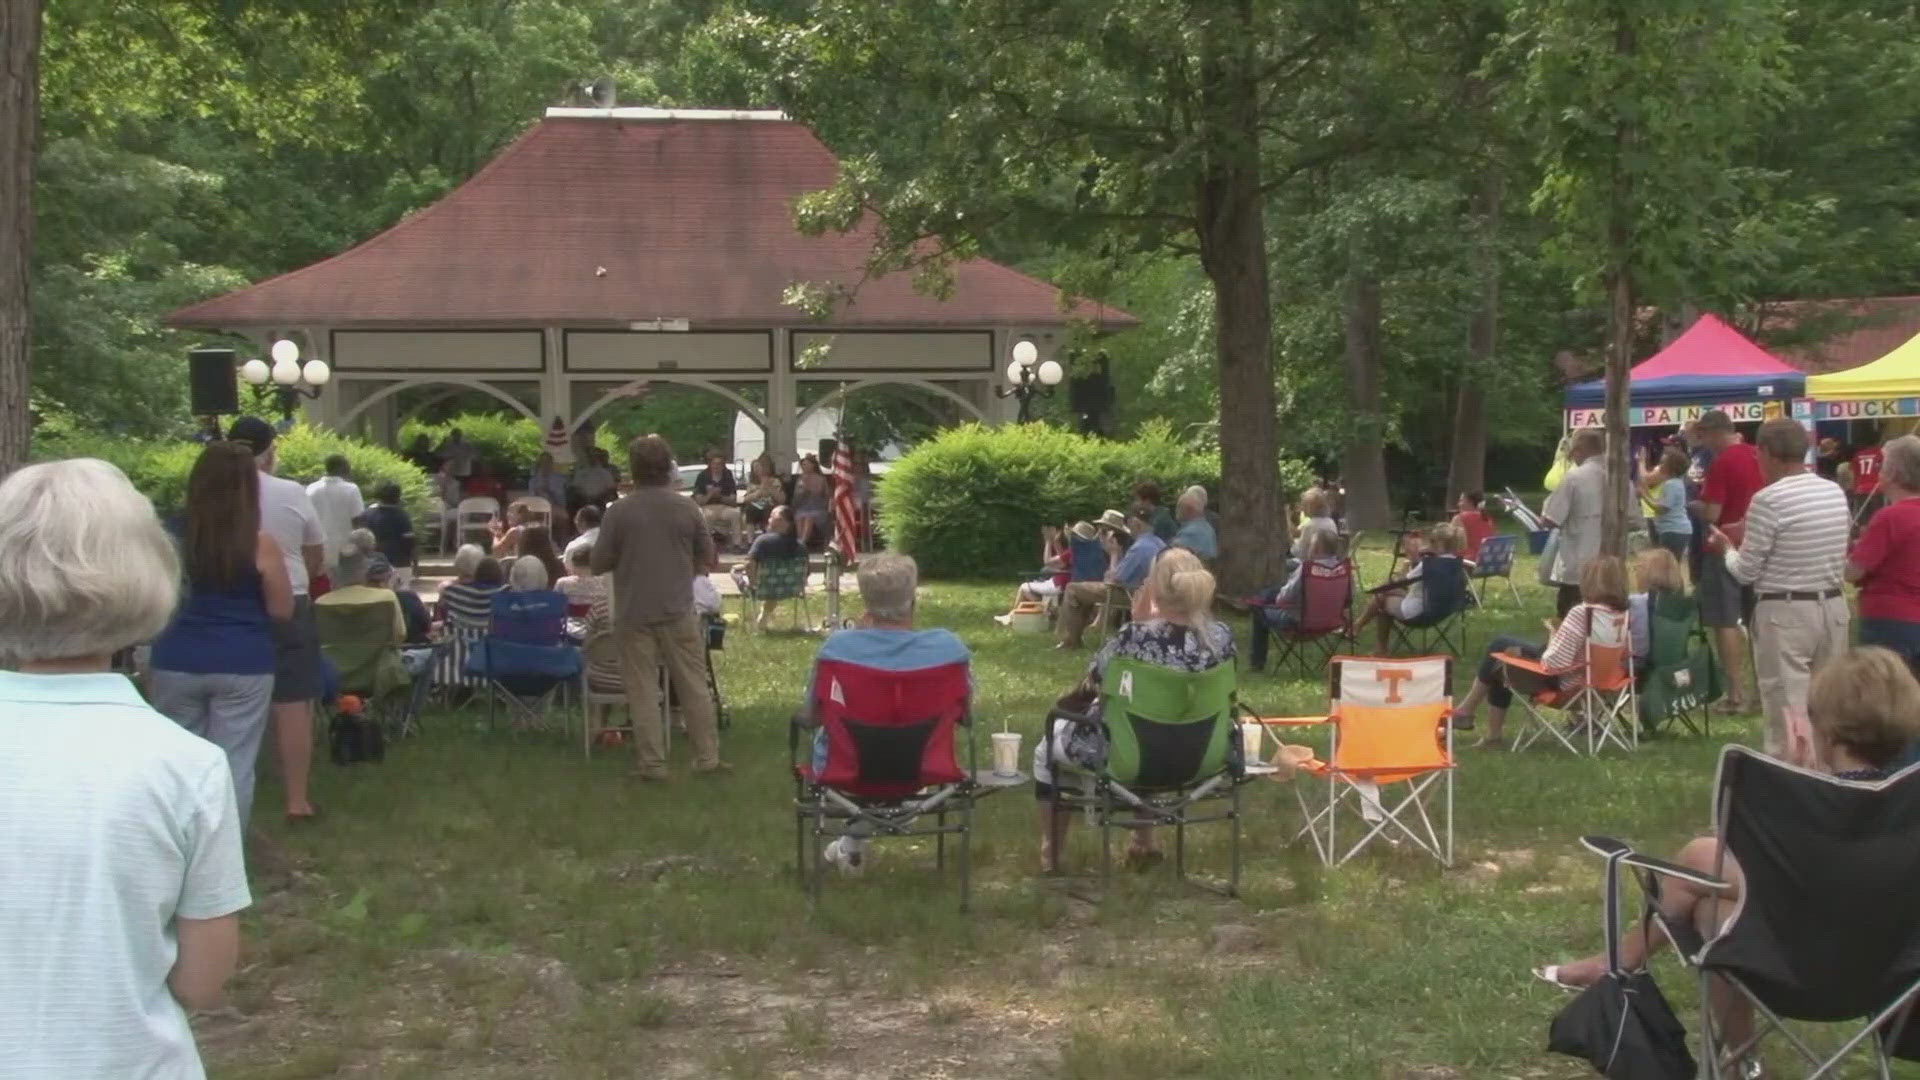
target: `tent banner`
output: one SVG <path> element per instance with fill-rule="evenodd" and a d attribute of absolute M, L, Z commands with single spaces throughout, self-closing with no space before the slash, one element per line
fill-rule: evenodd
<path fill-rule="evenodd" d="M 1665 427 L 1678 426 L 1697 418 L 1707 410 L 1716 409 L 1726 412 L 1734 424 L 1758 423 L 1771 418 L 1805 413 L 1805 402 L 1795 401 L 1790 415 L 1786 401 L 1775 400 L 1728 403 L 1649 406 L 1630 406 L 1627 411 L 1629 427 Z M 1604 427 L 1604 409 L 1576 408 L 1565 410 L 1568 429 Z"/>
<path fill-rule="evenodd" d="M 1814 413 L 1817 420 L 1843 420 L 1872 419 L 1920 416 L 1920 396 L 1880 400 L 1850 401 L 1814 401 Z"/>

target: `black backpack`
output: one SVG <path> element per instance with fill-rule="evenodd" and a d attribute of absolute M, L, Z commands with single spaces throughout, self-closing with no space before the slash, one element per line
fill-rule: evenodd
<path fill-rule="evenodd" d="M 385 737 L 380 725 L 357 712 L 339 711 L 330 719 L 329 738 L 332 761 L 337 765 L 345 766 L 363 762 L 380 762 L 384 760 L 385 748 Z"/>

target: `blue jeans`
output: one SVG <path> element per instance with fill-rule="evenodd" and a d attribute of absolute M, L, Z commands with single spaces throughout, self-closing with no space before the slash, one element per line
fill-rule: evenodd
<path fill-rule="evenodd" d="M 1898 654 L 1920 677 L 1920 623 L 1901 620 L 1878 618 L 1864 618 L 1859 620 L 1859 644 L 1884 647 Z"/>

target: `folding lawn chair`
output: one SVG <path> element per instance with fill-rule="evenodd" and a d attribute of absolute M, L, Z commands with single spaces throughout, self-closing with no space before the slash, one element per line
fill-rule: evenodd
<path fill-rule="evenodd" d="M 1200 673 L 1182 672 L 1119 656 L 1109 661 L 1100 694 L 1108 753 L 1092 772 L 1058 765 L 1052 809 L 1085 808 L 1101 833 L 1101 872 L 1103 884 L 1111 879 L 1113 830 L 1168 825 L 1175 829 L 1174 874 L 1185 882 L 1185 837 L 1187 826 L 1225 820 L 1230 828 L 1230 870 L 1224 894 L 1237 897 L 1240 868 L 1240 786 L 1247 779 L 1235 714 L 1237 677 L 1233 664 L 1224 663 Z M 1046 724 L 1047 761 L 1062 761 L 1054 745 L 1054 718 L 1090 723 L 1091 719 L 1054 712 Z M 1225 811 L 1211 807 L 1222 799 L 1228 802 Z"/>
<path fill-rule="evenodd" d="M 1714 829 L 1721 848 L 1714 872 L 1705 873 L 1633 852 L 1629 845 L 1606 837 L 1583 837 L 1584 846 L 1634 869 L 1652 919 L 1700 980 L 1703 1061 L 1707 1077 L 1741 1075 L 1730 1063 L 1746 1058 L 1768 1036 L 1777 1033 L 1805 1060 L 1808 1079 L 1833 1075 L 1850 1058 L 1865 1051 L 1882 1080 L 1891 1076 L 1891 1059 L 1920 1060 L 1920 1026 L 1909 1009 L 1920 994 L 1920 765 L 1876 782 L 1843 780 L 1787 764 L 1745 746 L 1729 745 L 1722 751 L 1716 783 Z M 1731 856 L 1744 883 L 1727 921 L 1711 939 L 1703 940 L 1697 926 L 1665 919 L 1657 908 L 1661 878 L 1679 878 L 1711 892 L 1729 891 L 1723 862 Z M 1755 1008 L 1755 1034 L 1742 1045 L 1727 1045 L 1709 1003 L 1717 979 Z M 1863 1026 L 1829 1054 L 1818 1053 L 1787 1021 L 1822 1023 L 1860 1022 Z"/>
<path fill-rule="evenodd" d="M 596 740 L 608 732 L 628 733 L 634 719 L 629 713 L 624 724 L 613 723 L 612 713 L 615 708 L 628 712 L 629 703 L 619 674 L 623 661 L 616 634 L 609 629 L 589 634 L 581 649 L 583 661 L 579 673 L 579 692 L 581 701 L 583 751 L 590 759 Z"/>
<path fill-rule="evenodd" d="M 1510 595 L 1517 607 L 1521 603 L 1512 576 L 1519 537 L 1512 535 L 1495 535 L 1485 538 L 1473 560 L 1473 567 L 1468 583 L 1477 606 L 1486 606 L 1486 591 L 1473 583 L 1503 578 L 1509 588 Z"/>
<path fill-rule="evenodd" d="M 808 557 L 804 552 L 785 558 L 757 560 L 757 581 L 749 581 L 743 566 L 735 566 L 732 575 L 743 604 L 742 620 L 744 625 L 757 626 L 756 606 L 764 602 L 791 601 L 789 607 L 795 615 L 795 631 L 812 629 L 811 617 L 806 588 L 809 571 Z"/>
<path fill-rule="evenodd" d="M 1630 656 L 1628 613 L 1590 607 L 1585 659 L 1565 669 L 1547 669 L 1541 662 L 1504 654 L 1496 657 L 1504 666 L 1508 684 L 1528 716 L 1524 727 L 1514 741 L 1515 752 L 1524 749 L 1545 734 L 1553 737 L 1572 753 L 1596 754 L 1610 742 L 1627 751 L 1637 750 L 1639 729 Z M 1575 690 L 1557 689 L 1555 680 L 1584 671 L 1585 684 Z M 1545 715 L 1542 710 L 1560 711 L 1573 719 L 1565 728 Z"/>
<path fill-rule="evenodd" d="M 1328 781 L 1325 801 L 1311 796 L 1303 782 L 1294 789 L 1306 821 L 1298 835 L 1309 835 L 1324 864 L 1335 867 L 1351 859 L 1377 838 L 1409 841 L 1447 867 L 1452 864 L 1454 771 L 1449 692 L 1451 659 L 1443 656 L 1404 659 L 1335 657 L 1330 671 L 1331 715 L 1325 718 L 1287 718 L 1262 721 L 1271 726 L 1329 723 L 1332 733 L 1328 761 L 1310 761 L 1302 768 L 1308 775 Z M 1351 814 L 1361 837 L 1343 851 L 1339 839 L 1339 820 Z"/>
<path fill-rule="evenodd" d="M 824 658 L 815 664 L 809 711 L 790 723 L 789 749 L 795 783 L 796 867 L 802 883 L 817 904 L 825 871 L 824 850 L 829 838 L 935 835 L 936 865 L 944 872 L 947 835 L 957 835 L 961 911 L 968 910 L 970 849 L 977 757 L 970 711 L 970 666 L 960 663 L 892 672 Z M 965 728 L 965 761 L 959 759 L 959 728 Z"/>
<path fill-rule="evenodd" d="M 1289 606 L 1274 600 L 1251 600 L 1251 671 L 1265 670 L 1269 637 L 1279 642 L 1280 651 L 1275 663 L 1275 672 L 1284 672 L 1297 662 L 1302 677 L 1311 674 L 1309 664 L 1321 669 L 1345 644 L 1352 645 L 1353 564 L 1347 558 L 1320 558 L 1309 561 L 1303 571 L 1294 626 L 1272 627 L 1263 616 L 1268 610 L 1284 610 Z"/>
<path fill-rule="evenodd" d="M 1699 624 L 1697 603 L 1685 593 L 1662 591 L 1649 596 L 1648 655 L 1643 670 L 1635 672 L 1642 730 L 1649 735 L 1657 735 L 1664 724 L 1675 721 L 1697 736 L 1710 734 L 1708 708 L 1722 693 L 1717 665 Z"/>
<path fill-rule="evenodd" d="M 401 658 L 399 641 L 394 628 L 394 605 L 383 601 L 349 604 L 318 603 L 312 607 L 322 655 L 335 666 L 339 692 L 361 695 L 367 707 L 367 718 L 379 721 L 393 734 L 404 735 L 412 729 L 414 707 L 407 693 L 413 684 Z"/>
<path fill-rule="evenodd" d="M 491 545 L 491 525 L 500 512 L 500 505 L 497 499 L 485 496 L 475 496 L 461 499 L 453 511 L 457 525 L 456 544 L 464 544 L 471 536 L 484 547 Z"/>
<path fill-rule="evenodd" d="M 1112 633 L 1131 619 L 1133 591 L 1119 584 L 1108 582 L 1105 586 L 1105 593 L 1096 610 L 1092 626 L 1102 638 Z"/>
<path fill-rule="evenodd" d="M 1423 656 L 1443 653 L 1453 656 L 1464 655 L 1464 620 L 1473 600 L 1468 581 L 1466 563 L 1460 558 L 1425 552 L 1420 559 L 1420 580 L 1423 602 L 1421 614 L 1411 619 L 1390 618 L 1391 636 L 1390 653 Z"/>
<path fill-rule="evenodd" d="M 488 727 L 494 724 L 496 702 L 505 700 L 512 714 L 532 725 L 544 722 L 549 705 L 580 675 L 581 651 L 565 635 L 567 599 L 557 592 L 504 590 L 492 596 L 492 621 L 486 636 L 469 647 L 466 660 L 467 672 L 484 677 L 489 694 Z"/>

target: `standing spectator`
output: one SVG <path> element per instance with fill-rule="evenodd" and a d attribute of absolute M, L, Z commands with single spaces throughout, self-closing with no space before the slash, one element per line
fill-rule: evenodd
<path fill-rule="evenodd" d="M 1152 533 L 1163 542 L 1170 542 L 1179 528 L 1173 515 L 1163 504 L 1163 494 L 1158 484 L 1152 481 L 1141 481 L 1135 485 L 1132 492 L 1133 498 L 1131 509 L 1149 522 Z"/>
<path fill-rule="evenodd" d="M 108 668 L 114 652 L 152 638 L 167 626 L 177 598 L 180 564 L 151 506 L 117 469 L 99 460 L 83 459 L 25 466 L 0 482 L 0 664 L 0 841 L 6 886 L 0 889 L 0 1070 L 15 1078 L 190 1078 L 204 1075 L 186 1012 L 215 1007 L 240 950 L 237 913 L 251 901 L 242 862 L 241 832 L 229 762 L 219 748 L 179 727 L 146 705 L 131 682 Z"/>
<path fill-rule="evenodd" d="M 1069 585 L 1063 598 L 1056 628 L 1058 639 L 1055 649 L 1077 649 L 1082 647 L 1085 627 L 1107 595 L 1109 586 L 1119 586 L 1131 594 L 1144 583 L 1155 559 L 1168 546 L 1154 533 L 1150 520 L 1138 509 L 1130 516 L 1122 516 L 1117 510 L 1107 510 L 1098 522 L 1108 557 L 1109 569 L 1103 582 L 1076 582 Z"/>
<path fill-rule="evenodd" d="M 464 497 L 462 482 L 448 471 L 448 466 L 443 463 L 433 477 L 433 485 L 435 494 L 441 504 L 440 529 L 440 550 L 444 553 L 453 551 L 460 540 L 459 506 Z"/>
<path fill-rule="evenodd" d="M 294 599 L 293 617 L 276 625 L 279 632 L 272 711 L 277 753 L 281 768 L 287 818 L 292 821 L 308 822 L 317 815 L 308 793 L 313 741 L 313 703 L 322 693 L 322 661 L 308 583 L 321 572 L 325 539 L 318 517 L 303 485 L 272 475 L 276 462 L 275 431 L 268 422 L 250 415 L 233 421 L 228 438 L 251 447 L 259 474 L 261 526 L 281 547 Z"/>
<path fill-rule="evenodd" d="M 568 495 L 566 478 L 556 470 L 552 453 L 542 452 L 536 459 L 528 480 L 528 495 L 547 500 L 551 514 L 564 514 Z"/>
<path fill-rule="evenodd" d="M 1743 526 L 1750 501 L 1765 483 L 1754 447 L 1740 440 L 1726 412 L 1710 409 L 1699 417 L 1695 429 L 1700 448 L 1712 455 L 1701 486 L 1697 509 L 1710 539 L 1715 530 L 1726 530 L 1737 535 Z M 1726 673 L 1728 691 L 1720 710 L 1736 714 L 1750 711 L 1752 704 L 1746 681 L 1746 640 L 1741 628 L 1743 620 L 1751 624 L 1751 592 L 1729 573 L 1725 560 L 1716 556 L 1702 558 L 1695 581 L 1702 624 L 1712 629 L 1722 670 Z"/>
<path fill-rule="evenodd" d="M 324 462 L 325 475 L 306 487 L 307 494 L 319 518 L 324 537 L 323 565 L 330 576 L 340 554 L 341 547 L 366 508 L 359 486 L 352 479 L 351 464 L 343 454 L 332 454 Z"/>
<path fill-rule="evenodd" d="M 152 645 L 149 696 L 154 707 L 186 729 L 219 747 L 227 754 L 242 827 L 249 820 L 254 790 L 257 754 L 268 722 L 273 687 L 276 648 L 274 622 L 292 617 L 294 600 L 286 565 L 277 541 L 261 529 L 260 487 L 251 449 L 233 442 L 212 442 L 206 445 L 188 477 L 182 546 L 186 592 L 172 624 Z"/>
<path fill-rule="evenodd" d="M 1542 519 L 1561 532 L 1549 580 L 1557 586 L 1557 614 L 1563 618 L 1580 601 L 1582 568 L 1601 551 L 1603 505 L 1610 495 L 1608 476 L 1604 462 L 1605 436 L 1599 429 L 1585 428 L 1574 433 L 1567 447 L 1571 467 L 1565 470 L 1543 508 Z"/>
<path fill-rule="evenodd" d="M 478 456 L 478 449 L 465 440 L 462 429 L 451 428 L 446 438 L 433 452 L 444 463 L 449 475 L 460 481 L 465 481 L 472 477 Z"/>
<path fill-rule="evenodd" d="M 1851 506 L 1865 517 L 1871 518 L 1885 501 L 1881 496 L 1881 475 L 1883 463 L 1883 448 L 1871 438 L 1862 448 L 1855 452 L 1851 460 Z"/>
<path fill-rule="evenodd" d="M 1197 496 L 1190 490 L 1181 495 L 1176 505 L 1176 513 L 1180 524 L 1170 545 L 1190 550 L 1205 562 L 1210 562 L 1218 557 L 1217 535 L 1205 512 L 1204 495 Z"/>
<path fill-rule="evenodd" d="M 1306 561 L 1319 547 L 1319 537 L 1326 536 L 1337 551 L 1340 539 L 1338 526 L 1332 514 L 1331 500 L 1326 488 L 1315 486 L 1307 489 L 1301 496 L 1300 509 L 1303 519 L 1292 550 L 1293 559 L 1296 563 Z"/>
<path fill-rule="evenodd" d="M 1761 701 L 1767 721 L 1766 750 L 1776 755 L 1787 749 L 1786 717 L 1805 712 L 1808 683 L 1815 668 L 1847 652 L 1850 613 L 1843 589 L 1850 524 L 1846 495 L 1836 484 L 1805 469 L 1808 435 L 1799 422 L 1782 417 L 1763 422 L 1757 435 L 1758 463 L 1766 486 L 1753 495 L 1744 518 L 1744 536 L 1736 547 L 1728 547 L 1726 535 L 1716 527 L 1713 540 L 1717 550 L 1725 550 L 1725 567 L 1732 577 L 1755 590 L 1756 604 L 1752 625 L 1754 660 Z"/>
<path fill-rule="evenodd" d="M 1884 646 L 1899 655 L 1920 675 L 1920 437 L 1908 435 L 1889 441 L 1882 449 L 1880 489 L 1886 503 L 1865 527 L 1848 560 L 1847 579 L 1859 583 L 1860 644 Z"/>
<path fill-rule="evenodd" d="M 1818 440 L 1815 462 L 1815 471 L 1824 478 L 1838 482 L 1839 467 L 1849 457 L 1839 440 L 1831 437 L 1825 437 Z"/>
<path fill-rule="evenodd" d="M 1484 511 L 1484 493 L 1477 491 L 1462 493 L 1456 504 L 1456 513 L 1450 523 L 1460 531 L 1463 538 L 1463 554 L 1469 560 L 1476 560 L 1482 543 L 1496 532 L 1495 527 L 1489 516 Z"/>
<path fill-rule="evenodd" d="M 670 445 L 657 434 L 635 439 L 629 452 L 634 488 L 606 512 L 590 563 L 595 573 L 614 573 L 614 617 L 624 662 L 623 680 L 634 717 L 659 716 L 659 671 L 664 665 L 672 691 L 681 703 L 696 775 L 731 772 L 731 766 L 720 760 L 713 702 L 706 690 L 705 633 L 693 609 L 691 581 L 696 570 L 713 565 L 715 552 L 702 515 L 690 499 L 673 491 L 674 461 Z M 646 781 L 664 780 L 668 774 L 659 726 L 643 723 L 634 725 L 635 778 Z"/>
<path fill-rule="evenodd" d="M 377 487 L 375 505 L 367 509 L 363 517 L 364 526 L 375 536 L 379 551 L 390 567 L 396 587 L 403 589 L 410 584 L 416 563 L 416 540 L 410 515 L 401 504 L 402 492 L 397 482 L 384 481 Z"/>
<path fill-rule="evenodd" d="M 797 539 L 803 548 L 812 548 L 817 538 L 823 545 L 830 534 L 830 486 L 815 455 L 806 455 L 802 460 L 791 504 Z"/>
<path fill-rule="evenodd" d="M 1658 466 L 1643 470 L 1642 486 L 1645 496 L 1651 499 L 1654 507 L 1653 531 L 1658 544 L 1674 555 L 1677 560 L 1686 560 L 1692 540 L 1693 527 L 1688 511 L 1686 476 L 1690 466 L 1687 453 L 1678 446 L 1668 445 L 1663 449 Z"/>
<path fill-rule="evenodd" d="M 743 519 L 738 503 L 737 482 L 724 455 L 717 451 L 711 451 L 707 456 L 707 467 L 695 478 L 692 491 L 693 502 L 700 507 L 710 530 L 726 537 L 729 544 L 736 545 L 742 542 Z"/>
<path fill-rule="evenodd" d="M 430 437 L 424 433 L 418 433 L 402 456 L 428 476 L 438 473 L 442 463 L 439 457 L 433 451 Z"/>
<path fill-rule="evenodd" d="M 579 508 L 575 513 L 573 518 L 576 535 L 565 547 L 562 557 L 564 562 L 570 565 L 573 554 L 580 549 L 590 552 L 598 537 L 603 513 L 599 506 L 587 505 Z"/>
<path fill-rule="evenodd" d="M 606 451 L 596 447 L 590 451 L 587 459 L 574 467 L 569 484 L 571 491 L 568 502 L 570 512 L 586 505 L 605 506 L 615 495 L 619 481 L 618 475 L 612 467 Z"/>

